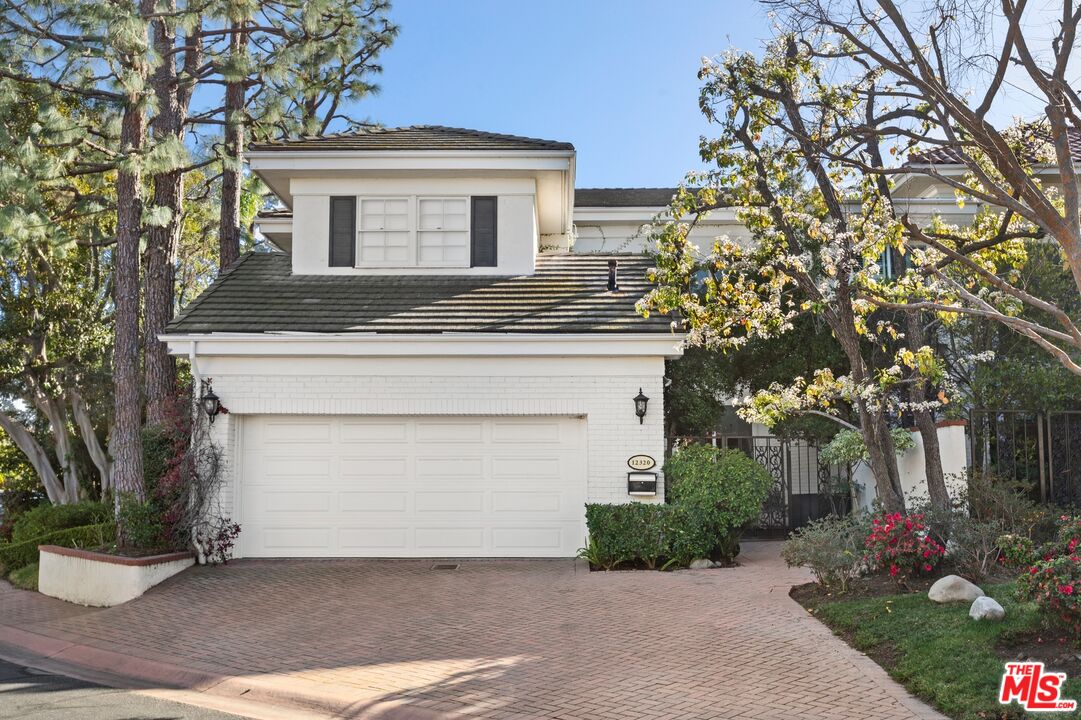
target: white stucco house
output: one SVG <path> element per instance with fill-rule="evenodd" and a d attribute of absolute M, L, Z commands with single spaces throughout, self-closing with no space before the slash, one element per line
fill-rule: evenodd
<path fill-rule="evenodd" d="M 227 411 L 211 425 L 226 462 L 220 508 L 243 527 L 235 554 L 240 557 L 335 556 L 410 557 L 571 556 L 585 543 L 584 502 L 659 501 L 664 483 L 629 486 L 632 456 L 650 456 L 656 468 L 639 458 L 636 471 L 658 473 L 664 455 L 663 362 L 682 353 L 668 318 L 641 318 L 633 306 L 647 288 L 641 246 L 622 248 L 584 241 L 582 249 L 604 252 L 572 252 L 576 224 L 582 216 L 602 224 L 605 207 L 584 208 L 575 196 L 575 148 L 567 143 L 432 126 L 418 126 L 253 146 L 249 165 L 288 209 L 260 217 L 260 230 L 281 252 L 246 254 L 171 323 L 163 337 L 172 354 L 189 358 L 198 379 L 209 380 Z M 635 397 L 648 397 L 644 415 L 637 414 Z"/>

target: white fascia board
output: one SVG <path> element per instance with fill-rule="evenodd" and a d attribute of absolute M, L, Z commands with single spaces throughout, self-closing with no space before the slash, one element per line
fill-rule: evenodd
<path fill-rule="evenodd" d="M 166 343 L 170 354 L 178 356 L 256 356 L 325 357 L 344 356 L 387 357 L 478 356 L 563 357 L 680 357 L 683 353 L 684 334 L 671 333 L 582 334 L 446 333 L 442 334 L 312 333 L 209 333 L 205 334 L 162 334 L 157 338 Z"/>
<path fill-rule="evenodd" d="M 268 233 L 292 233 L 293 219 L 292 217 L 285 218 L 281 217 L 261 218 L 257 216 L 255 220 L 254 224 L 260 228 L 261 232 Z"/>
<path fill-rule="evenodd" d="M 603 222 L 624 223 L 636 222 L 642 224 L 652 222 L 656 215 L 667 210 L 667 206 L 663 207 L 651 207 L 647 206 L 633 207 L 593 207 L 579 206 L 574 209 L 574 218 L 576 223 L 599 223 Z M 722 208 L 707 212 L 698 224 L 728 224 L 736 222 L 735 211 L 729 208 Z"/>
<path fill-rule="evenodd" d="M 525 152 L 503 151 L 330 151 L 293 151 L 264 151 L 247 153 L 247 159 L 252 171 L 313 170 L 551 170 L 567 171 L 572 170 L 574 151 L 531 151 Z"/>

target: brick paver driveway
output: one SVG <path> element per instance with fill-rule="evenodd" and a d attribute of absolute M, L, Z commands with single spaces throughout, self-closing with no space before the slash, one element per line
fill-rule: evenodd
<path fill-rule="evenodd" d="M 787 596 L 788 588 L 807 576 L 782 566 L 776 543 L 746 543 L 741 568 L 667 573 L 590 573 L 576 561 L 464 561 L 459 570 L 434 570 L 430 561 L 304 560 L 246 560 L 218 568 L 196 568 L 175 577 L 134 602 L 112 609 L 81 609 L 15 590 L 0 593 L 0 622 L 60 640 L 230 677 L 231 693 L 247 682 L 283 703 L 308 703 L 347 717 L 384 718 L 482 717 L 487 718 L 849 718 L 862 720 L 940 717 L 908 696 L 873 663 L 836 639 Z"/>

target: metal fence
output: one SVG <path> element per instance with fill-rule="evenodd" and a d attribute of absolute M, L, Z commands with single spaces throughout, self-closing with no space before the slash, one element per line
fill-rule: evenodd
<path fill-rule="evenodd" d="M 968 429 L 970 465 L 976 469 L 986 469 L 1030 487 L 1035 499 L 1066 506 L 1081 506 L 1081 411 L 1058 411 L 1052 412 L 1001 410 L 978 410 L 971 413 Z"/>
<path fill-rule="evenodd" d="M 666 454 L 670 454 L 677 444 L 700 443 L 728 449 L 741 450 L 767 470 L 773 480 L 770 491 L 753 531 L 760 535 L 782 535 L 809 522 L 833 514 L 846 514 L 851 511 L 851 469 L 846 466 L 832 466 L 819 461 L 819 449 L 816 445 L 800 440 L 786 440 L 771 436 L 709 434 L 698 436 L 674 436 L 667 439 Z"/>

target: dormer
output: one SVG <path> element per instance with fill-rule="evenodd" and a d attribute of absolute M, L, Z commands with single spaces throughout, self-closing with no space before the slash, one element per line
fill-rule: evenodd
<path fill-rule="evenodd" d="M 575 160 L 572 144 L 440 126 L 415 126 L 372 130 L 254 145 L 248 153 L 250 166 L 287 208 L 259 215 L 257 222 L 263 235 L 290 255 L 293 275 L 529 275 L 535 271 L 537 254 L 545 250 L 567 250 L 572 232 Z"/>

